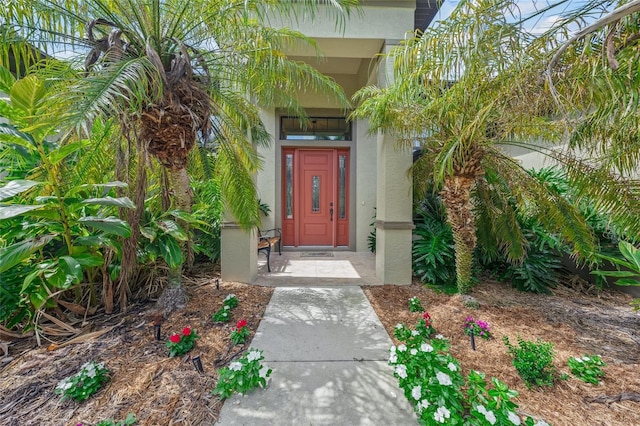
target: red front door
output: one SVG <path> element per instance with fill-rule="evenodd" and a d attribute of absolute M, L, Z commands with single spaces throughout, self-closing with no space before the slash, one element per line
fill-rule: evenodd
<path fill-rule="evenodd" d="M 299 245 L 308 246 L 334 245 L 333 238 L 333 211 L 334 189 L 332 172 L 333 166 L 333 150 L 305 150 L 299 152 L 299 161 L 301 173 L 300 203 Z"/>
<path fill-rule="evenodd" d="M 348 246 L 349 235 L 348 212 L 348 162 L 349 151 L 345 149 L 316 149 L 286 148 L 283 152 L 283 244 L 291 246 Z"/>

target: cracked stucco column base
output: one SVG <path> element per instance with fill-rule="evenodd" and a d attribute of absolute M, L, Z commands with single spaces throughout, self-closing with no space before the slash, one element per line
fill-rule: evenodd
<path fill-rule="evenodd" d="M 252 231 L 242 230 L 235 222 L 227 221 L 222 223 L 221 236 L 221 277 L 223 281 L 232 281 L 246 283 L 253 283 L 257 277 L 257 234 L 255 230 Z"/>

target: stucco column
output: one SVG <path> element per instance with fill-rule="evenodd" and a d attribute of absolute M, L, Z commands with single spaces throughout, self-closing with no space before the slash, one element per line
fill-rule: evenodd
<path fill-rule="evenodd" d="M 393 137 L 379 132 L 377 139 L 377 152 L 376 233 L 376 276 L 386 284 L 410 284 L 412 277 L 412 261 L 411 257 L 413 224 L 412 217 L 412 185 L 411 178 L 407 172 L 412 164 L 412 154 L 409 148 L 402 148 Z M 393 60 L 381 62 L 378 72 L 377 82 L 378 86 L 383 87 L 391 83 L 393 79 Z M 387 54 L 399 41 L 387 40 L 383 50 Z"/>
<path fill-rule="evenodd" d="M 412 156 L 409 150 L 398 147 L 394 138 L 383 134 L 378 135 L 377 182 L 376 246 L 376 276 L 386 284 L 410 284 L 412 277 L 412 261 L 411 257 L 413 224 L 412 217 L 412 202 L 411 181 L 406 172 L 412 164 Z"/>
<path fill-rule="evenodd" d="M 224 281 L 234 281 L 246 283 L 253 283 L 257 277 L 257 233 L 255 230 L 251 231 L 243 230 L 227 214 L 222 224 L 221 235 L 221 276 Z"/>

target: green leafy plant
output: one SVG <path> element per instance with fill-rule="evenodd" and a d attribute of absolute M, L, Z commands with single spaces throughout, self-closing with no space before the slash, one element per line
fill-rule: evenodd
<path fill-rule="evenodd" d="M 417 296 L 413 296 L 415 297 L 410 298 L 408 302 L 409 304 L 409 308 L 410 312 L 423 312 L 424 310 L 420 300 Z"/>
<path fill-rule="evenodd" d="M 582 357 L 575 357 L 569 358 L 568 363 L 571 373 L 585 383 L 598 384 L 600 379 L 604 377 L 604 373 L 600 367 L 607 366 L 598 355 L 585 355 Z"/>
<path fill-rule="evenodd" d="M 250 335 L 250 331 L 247 326 L 247 320 L 241 319 L 236 326 L 232 331 L 230 336 L 232 341 L 234 345 L 243 344 L 248 336 Z"/>
<path fill-rule="evenodd" d="M 169 357 L 179 356 L 183 355 L 190 351 L 195 345 L 195 340 L 199 338 L 196 332 L 189 327 L 182 328 L 181 334 L 174 334 L 170 336 L 169 341 L 166 342 L 166 346 L 169 350 Z"/>
<path fill-rule="evenodd" d="M 126 418 L 124 420 L 120 421 L 115 421 L 110 419 L 108 420 L 104 420 L 98 423 L 96 426 L 130 426 L 136 424 L 137 421 L 134 414 L 132 413 L 128 413 Z M 81 426 L 81 424 L 77 425 Z"/>
<path fill-rule="evenodd" d="M 95 283 L 103 280 L 98 275 L 113 272 L 111 264 L 116 263 L 121 245 L 119 238 L 127 238 L 132 234 L 129 224 L 117 217 L 121 210 L 129 210 L 135 207 L 131 200 L 117 193 L 127 185 L 118 181 L 88 184 L 83 181 L 83 156 L 95 140 L 78 138 L 73 132 L 63 135 L 59 133 L 58 122 L 63 101 L 56 97 L 51 85 L 34 74 L 16 81 L 7 70 L 0 67 L 0 81 L 11 102 L 0 100 L 0 114 L 9 122 L 0 124 L 0 151 L 3 158 L 25 154 L 33 168 L 28 172 L 15 170 L 9 175 L 17 179 L 5 181 L 0 177 L 0 271 L 3 277 L 0 284 L 0 321 L 10 328 L 21 326 L 24 331 L 32 327 L 34 315 L 39 309 L 54 308 L 65 290 L 73 289 L 76 301 L 81 299 L 83 289 L 78 285 L 86 279 L 91 302 L 97 303 Z M 108 138 L 109 130 L 97 119 L 93 125 L 94 137 L 101 135 Z"/>
<path fill-rule="evenodd" d="M 465 334 L 470 335 L 478 336 L 484 339 L 489 340 L 492 336 L 489 323 L 480 320 L 476 320 L 470 316 L 465 319 L 464 328 Z"/>
<path fill-rule="evenodd" d="M 233 294 L 228 294 L 223 301 L 223 305 L 218 311 L 213 314 L 213 318 L 214 322 L 227 322 L 231 320 L 231 310 L 236 307 L 237 307 L 239 302 L 237 297 Z"/>
<path fill-rule="evenodd" d="M 223 301 L 223 305 L 227 306 L 231 309 L 237 307 L 239 302 L 237 297 L 233 294 L 228 294 Z"/>
<path fill-rule="evenodd" d="M 640 250 L 630 243 L 626 241 L 620 241 L 618 247 L 622 258 L 600 254 L 599 257 L 612 263 L 619 269 L 615 271 L 596 270 L 590 273 L 597 276 L 617 278 L 615 284 L 622 286 L 640 286 Z M 640 310 L 640 299 L 636 299 L 631 303 L 635 310 Z M 621 267 L 625 269 L 620 270 Z"/>
<path fill-rule="evenodd" d="M 97 363 L 93 360 L 84 364 L 81 368 L 79 372 L 74 375 L 61 380 L 56 387 L 55 394 L 62 394 L 62 399 L 71 398 L 79 402 L 84 401 L 98 391 L 104 383 L 106 383 L 109 379 L 108 375 L 109 371 L 105 367 L 104 363 Z"/>
<path fill-rule="evenodd" d="M 418 330 L 426 324 L 434 331 L 429 317 L 422 319 L 414 331 L 401 323 L 397 325 L 394 334 L 402 343 L 389 349 L 389 363 L 394 369 L 394 375 L 409 402 L 413 405 L 420 424 L 430 426 L 439 424 L 484 426 L 488 424 L 492 425 L 523 424 L 517 413 L 518 406 L 510 400 L 518 394 L 496 378 L 492 379 L 493 389 L 488 389 L 484 373 L 472 371 L 467 378 L 468 386 L 467 396 L 461 391 L 465 384 L 459 362 L 449 353 L 450 343 L 444 336 L 438 334 L 432 339 Z M 534 422 L 531 417 L 526 417 L 524 424 L 530 426 L 549 426 L 545 421 Z"/>
<path fill-rule="evenodd" d="M 367 246 L 371 253 L 375 253 L 376 251 L 376 241 L 377 237 L 375 225 L 376 219 L 376 212 L 374 207 L 374 209 L 373 222 L 369 225 L 372 229 L 367 236 Z"/>
<path fill-rule="evenodd" d="M 440 286 L 454 285 L 456 281 L 455 262 L 455 253 L 451 228 L 446 222 L 446 217 L 441 202 L 436 198 L 426 198 L 419 206 L 414 218 L 415 228 L 413 232 L 414 237 L 412 249 L 412 261 L 413 273 L 423 282 Z"/>
<path fill-rule="evenodd" d="M 518 346 L 513 346 L 510 342 L 507 336 L 502 337 L 509 354 L 513 357 L 513 364 L 521 378 L 523 379 L 528 388 L 545 386 L 552 386 L 554 382 L 555 368 L 553 364 L 554 352 L 552 343 L 541 341 L 539 338 L 536 342 L 530 341 L 525 341 L 518 334 L 517 338 Z"/>
<path fill-rule="evenodd" d="M 220 369 L 218 373 L 219 378 L 216 387 L 211 393 L 215 395 L 219 395 L 221 399 L 226 399 L 234 393 L 246 394 L 249 391 L 258 387 L 266 387 L 267 379 L 270 375 L 272 370 L 260 362 L 264 359 L 262 351 L 255 349 L 251 349 L 236 361 L 232 361 L 228 367 Z"/>
<path fill-rule="evenodd" d="M 222 323 L 227 322 L 231 320 L 231 308 L 227 305 L 222 305 L 224 306 L 214 313 L 212 317 L 214 322 L 218 323 Z"/>

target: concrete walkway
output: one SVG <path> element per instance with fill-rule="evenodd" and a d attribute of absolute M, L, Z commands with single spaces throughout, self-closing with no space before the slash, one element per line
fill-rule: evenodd
<path fill-rule="evenodd" d="M 251 345 L 264 351 L 265 362 L 273 371 L 267 389 L 257 389 L 245 396 L 234 395 L 223 404 L 218 426 L 242 425 L 250 426 L 261 425 L 385 425 L 416 425 L 417 421 L 412 408 L 400 390 L 387 362 L 391 341 L 360 287 L 340 283 L 336 286 L 294 287 L 290 276 L 289 286 L 276 288 Z"/>

